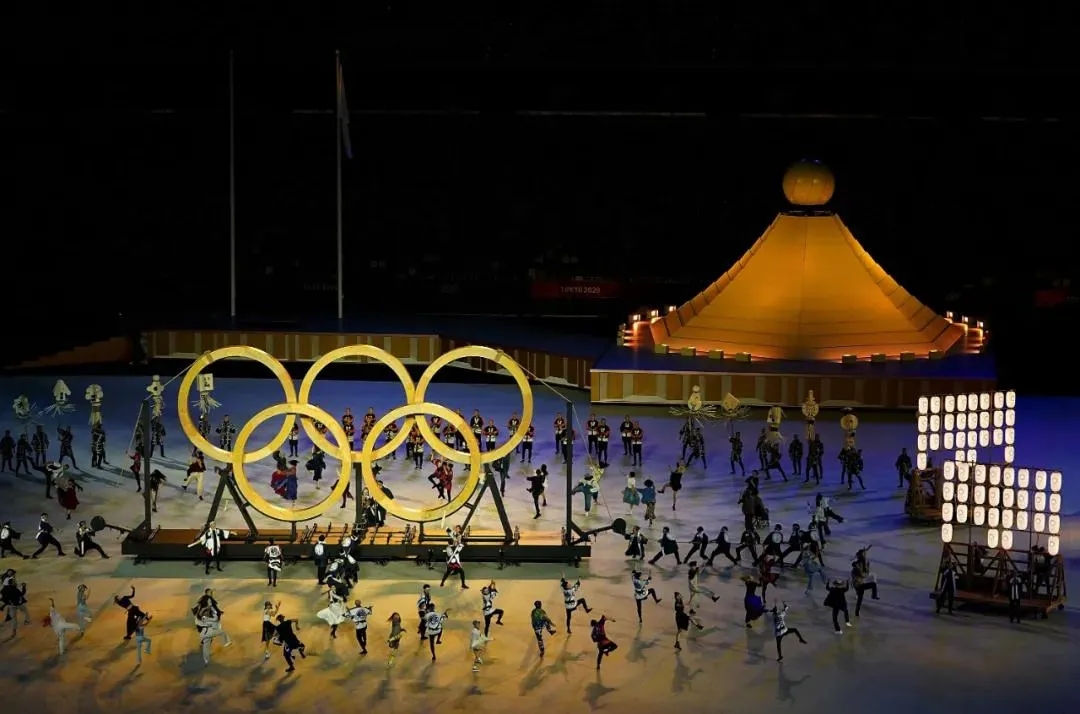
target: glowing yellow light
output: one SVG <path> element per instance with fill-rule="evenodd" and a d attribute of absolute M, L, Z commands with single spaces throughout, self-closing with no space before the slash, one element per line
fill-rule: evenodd
<path fill-rule="evenodd" d="M 993 426 L 996 428 L 1002 428 L 1004 425 L 1004 413 L 1000 411 L 995 411 L 993 414 Z"/>
<path fill-rule="evenodd" d="M 1050 482 L 1051 491 L 1057 493 L 1062 490 L 1063 478 L 1061 472 L 1056 471 L 1051 473 Z"/>
<path fill-rule="evenodd" d="M 929 422 L 930 426 L 929 430 L 932 433 L 941 431 L 941 420 L 940 415 L 934 414 L 930 416 Z"/>
<path fill-rule="evenodd" d="M 1013 546 L 1013 534 L 1011 530 L 1002 530 L 1000 538 L 1001 548 L 1007 550 L 1011 550 Z"/>
<path fill-rule="evenodd" d="M 953 480 L 956 474 L 956 463 L 947 460 L 942 466 L 943 476 L 945 480 L 949 481 Z"/>
<path fill-rule="evenodd" d="M 987 532 L 987 546 L 992 549 L 996 549 L 999 545 L 999 532 L 995 529 L 989 529 Z"/>
<path fill-rule="evenodd" d="M 962 395 L 957 395 L 956 400 L 957 411 L 962 412 L 967 412 L 967 395 L 961 394 Z"/>
<path fill-rule="evenodd" d="M 955 487 L 953 481 L 944 481 L 942 485 L 942 496 L 943 502 L 950 502 L 954 500 L 955 492 Z"/>
<path fill-rule="evenodd" d="M 979 446 L 983 448 L 989 447 L 990 443 L 990 431 L 979 431 Z"/>
<path fill-rule="evenodd" d="M 670 313 L 676 312 L 677 308 L 677 307 L 673 305 L 669 305 L 667 308 L 667 312 Z"/>
<path fill-rule="evenodd" d="M 916 456 L 916 467 L 921 470 L 925 470 L 928 466 L 928 456 L 924 451 L 920 451 Z"/>
<path fill-rule="evenodd" d="M 999 428 L 993 429 L 993 446 L 1002 446 L 1004 439 L 1003 430 Z"/>
<path fill-rule="evenodd" d="M 660 311 L 658 310 L 649 310 L 649 317 L 653 318 L 660 317 Z"/>
<path fill-rule="evenodd" d="M 1015 445 L 1015 432 L 1014 428 L 1010 427 L 1004 430 L 1004 438 L 1005 444 L 1010 446 Z"/>
<path fill-rule="evenodd" d="M 942 442 L 944 450 L 951 450 L 955 448 L 955 437 L 954 433 L 950 431 L 946 431 L 942 436 Z"/>
<path fill-rule="evenodd" d="M 941 538 L 944 543 L 948 543 L 952 542 L 953 536 L 953 529 L 952 524 L 948 523 L 943 523 L 941 529 Z"/>
<path fill-rule="evenodd" d="M 987 511 L 987 525 L 991 528 L 998 528 L 1000 524 L 1000 510 L 996 508 L 989 508 Z"/>
<path fill-rule="evenodd" d="M 1045 493 L 1041 492 L 1036 492 L 1034 496 L 1034 510 L 1041 512 L 1045 512 L 1047 509 L 1047 498 Z"/>
<path fill-rule="evenodd" d="M 929 410 L 929 399 L 926 397 L 920 397 L 918 400 L 918 415 L 924 415 L 928 414 Z"/>
<path fill-rule="evenodd" d="M 1049 511 L 1054 514 L 1059 513 L 1061 508 L 1061 495 L 1056 493 L 1052 493 L 1049 497 Z"/>
<path fill-rule="evenodd" d="M 981 505 L 985 503 L 986 499 L 986 490 L 985 486 L 981 485 L 977 485 L 974 489 L 974 500 L 977 505 Z"/>
<path fill-rule="evenodd" d="M 1046 471 L 1042 470 L 1035 471 L 1035 488 L 1041 490 L 1046 490 L 1048 483 L 1048 475 Z"/>
<path fill-rule="evenodd" d="M 640 322 L 642 319 L 642 315 L 640 314 L 634 314 L 630 316 L 630 321 L 636 323 L 636 322 Z"/>
<path fill-rule="evenodd" d="M 993 406 L 995 410 L 1000 410 L 1004 408 L 1005 404 L 1005 396 L 1003 392 L 995 392 L 993 399 Z"/>
<path fill-rule="evenodd" d="M 936 433 L 931 433 L 929 440 L 930 451 L 936 451 L 940 449 L 940 435 Z"/>
<path fill-rule="evenodd" d="M 930 400 L 930 410 L 932 414 L 939 414 L 941 411 L 941 398 L 938 396 L 933 396 Z"/>
<path fill-rule="evenodd" d="M 1004 449 L 1003 460 L 1007 463 L 1013 463 L 1015 460 L 1015 448 L 1012 446 L 1005 446 Z"/>
<path fill-rule="evenodd" d="M 1011 427 L 1015 426 L 1016 420 L 1016 412 L 1012 409 L 1004 411 L 1005 417 L 1005 425 Z"/>
<path fill-rule="evenodd" d="M 947 432 L 955 430 L 955 414 L 948 413 L 944 416 L 943 423 L 943 430 Z"/>
<path fill-rule="evenodd" d="M 991 408 L 992 398 L 990 393 L 982 393 L 979 397 L 979 409 L 985 411 L 989 410 Z"/>
<path fill-rule="evenodd" d="M 968 503 L 970 496 L 970 490 L 968 484 L 964 483 L 959 483 L 956 488 L 956 502 L 964 504 Z"/>
<path fill-rule="evenodd" d="M 1027 511 L 1015 511 L 1015 530 L 1025 531 L 1028 530 L 1029 520 Z"/>
<path fill-rule="evenodd" d="M 961 449 L 965 449 L 967 445 L 967 433 L 963 431 L 955 433 L 955 443 L 957 448 Z"/>
<path fill-rule="evenodd" d="M 967 428 L 967 413 L 961 413 L 956 415 L 956 430 L 961 431 L 965 431 Z"/>
<path fill-rule="evenodd" d="M 919 433 L 924 434 L 928 432 L 929 428 L 929 422 L 928 417 L 920 415 L 917 421 L 918 429 Z"/>
<path fill-rule="evenodd" d="M 1002 491 L 1002 503 L 1004 507 L 1010 509 L 1014 507 L 1016 502 L 1016 492 L 1011 488 L 1004 488 Z"/>
<path fill-rule="evenodd" d="M 928 450 L 928 446 L 929 442 L 927 434 L 920 434 L 917 438 L 917 452 L 924 452 Z"/>
<path fill-rule="evenodd" d="M 1001 466 L 993 465 L 988 468 L 988 476 L 990 484 L 994 486 L 1000 485 L 1001 481 Z"/>
<path fill-rule="evenodd" d="M 1057 556 L 1059 552 L 1060 548 L 1060 541 L 1059 536 L 1054 535 L 1049 537 L 1047 547 L 1047 552 L 1052 556 Z"/>
<path fill-rule="evenodd" d="M 1057 535 L 1060 531 L 1060 523 L 1061 519 L 1059 515 L 1050 515 L 1047 519 L 1047 530 L 1050 534 Z"/>
<path fill-rule="evenodd" d="M 991 414 L 988 412 L 981 412 L 979 415 L 979 428 L 983 430 L 989 429 L 991 424 Z"/>
<path fill-rule="evenodd" d="M 946 395 L 944 398 L 944 407 L 946 412 L 949 413 L 956 411 L 956 399 L 954 395 Z"/>
<path fill-rule="evenodd" d="M 1001 500 L 1001 490 L 997 487 L 990 487 L 988 490 L 987 497 L 988 503 L 993 507 L 999 507 Z"/>
<path fill-rule="evenodd" d="M 976 483 L 983 484 L 986 482 L 987 474 L 986 466 L 982 464 L 976 464 L 974 467 L 974 479 Z"/>
<path fill-rule="evenodd" d="M 1010 390 L 1005 393 L 1005 404 L 1008 409 L 1015 409 L 1016 405 L 1016 395 L 1015 391 Z"/>
<path fill-rule="evenodd" d="M 973 393 L 968 395 L 968 411 L 977 411 L 979 403 L 978 395 Z"/>
<path fill-rule="evenodd" d="M 1014 524 L 1013 511 L 1007 509 L 1003 509 L 1001 515 L 1001 527 L 1007 530 L 1012 528 Z"/>
<path fill-rule="evenodd" d="M 952 503 L 947 501 L 942 503 L 942 510 L 941 508 L 943 522 L 949 523 L 953 520 L 954 512 L 954 507 Z"/>
<path fill-rule="evenodd" d="M 1025 468 L 1017 469 L 1017 483 L 1019 488 L 1026 489 L 1030 487 L 1030 471 Z"/>
<path fill-rule="evenodd" d="M 1033 515 L 1033 530 L 1038 533 L 1046 533 L 1046 515 L 1042 513 L 1037 513 Z"/>
<path fill-rule="evenodd" d="M 1016 506 L 1018 510 L 1027 511 L 1029 507 L 1029 493 L 1025 490 L 1018 490 L 1016 493 Z"/>

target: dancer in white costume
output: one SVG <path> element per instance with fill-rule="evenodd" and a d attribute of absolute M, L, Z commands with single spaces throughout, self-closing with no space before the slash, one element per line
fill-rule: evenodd
<path fill-rule="evenodd" d="M 335 590 L 330 590 L 328 596 L 330 600 L 328 606 L 317 613 L 317 617 L 325 621 L 330 627 L 330 634 L 331 638 L 336 638 L 338 626 L 347 619 L 347 609 L 344 598 L 339 595 Z"/>
<path fill-rule="evenodd" d="M 50 598 L 49 624 L 56 635 L 58 643 L 59 654 L 64 655 L 66 648 L 66 633 L 73 630 L 82 631 L 79 625 L 67 621 L 60 615 L 56 609 L 54 600 Z"/>

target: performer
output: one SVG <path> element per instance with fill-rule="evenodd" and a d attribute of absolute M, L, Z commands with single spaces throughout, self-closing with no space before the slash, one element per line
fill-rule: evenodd
<path fill-rule="evenodd" d="M 599 670 L 604 657 L 609 655 L 618 648 L 618 645 L 609 639 L 606 633 L 606 623 L 610 622 L 614 623 L 616 621 L 603 614 L 600 619 L 589 621 L 592 628 L 591 637 L 592 641 L 596 643 L 597 647 L 597 653 L 596 668 Z"/>
<path fill-rule="evenodd" d="M 206 470 L 204 456 L 201 451 L 196 451 L 186 471 L 186 476 L 181 484 L 182 490 L 186 492 L 189 485 L 193 478 L 195 481 L 196 491 L 199 501 L 204 500 L 203 495 L 203 480 Z M 215 467 L 215 471 L 219 474 L 223 474 L 227 471 L 219 467 Z M 228 473 L 231 475 L 231 467 L 226 467 L 226 469 L 230 469 Z"/>
<path fill-rule="evenodd" d="M 294 424 L 289 432 L 287 440 L 289 449 L 289 456 L 293 458 L 298 458 L 299 454 L 299 437 L 300 429 L 299 425 Z"/>
<path fill-rule="evenodd" d="M 643 577 L 641 571 L 635 570 L 631 572 L 633 592 L 639 624 L 643 623 L 642 612 L 642 602 L 651 597 L 656 605 L 661 602 L 655 590 L 651 585 L 651 575 Z"/>
<path fill-rule="evenodd" d="M 565 577 L 560 578 L 560 587 L 563 594 L 565 613 L 566 611 L 566 624 L 567 634 L 571 634 L 571 621 L 573 613 L 580 608 L 585 610 L 588 615 L 592 610 L 588 605 L 586 599 L 577 597 L 581 586 L 580 579 L 571 585 Z"/>
<path fill-rule="evenodd" d="M 567 421 L 560 412 L 555 417 L 553 423 L 555 454 L 558 455 L 563 452 L 564 434 L 567 428 Z"/>
<path fill-rule="evenodd" d="M 1008 577 L 1006 584 L 1008 589 L 1009 605 L 1009 619 L 1010 623 L 1020 624 L 1022 619 L 1021 598 L 1023 582 L 1018 572 L 1012 568 Z"/>
<path fill-rule="evenodd" d="M 506 484 L 510 476 L 510 471 L 511 465 L 510 456 L 506 455 L 494 461 L 491 465 L 498 474 L 500 480 L 499 487 L 500 493 L 504 498 L 506 494 Z"/>
<path fill-rule="evenodd" d="M 297 619 L 286 619 L 284 615 L 279 614 L 276 618 L 276 631 L 278 640 L 282 643 L 284 659 L 287 665 L 286 673 L 291 673 L 296 669 L 293 657 L 294 652 L 298 653 L 302 659 L 306 659 L 305 645 L 300 641 L 296 632 L 299 628 Z"/>
<path fill-rule="evenodd" d="M 264 550 L 264 558 L 266 565 L 268 584 L 269 587 L 277 587 L 278 576 L 282 568 L 283 560 L 283 552 L 281 547 L 276 544 L 274 539 L 270 537 L 268 546 Z"/>
<path fill-rule="evenodd" d="M 763 556 L 769 556 L 774 557 L 778 560 L 782 557 L 784 541 L 783 538 L 783 528 L 782 524 L 776 524 L 773 531 L 766 536 L 763 543 L 764 548 L 763 552 Z"/>
<path fill-rule="evenodd" d="M 569 428 L 565 428 L 562 433 L 561 445 L 560 449 L 564 464 L 571 462 L 573 455 L 573 449 L 576 438 L 576 430 Z"/>
<path fill-rule="evenodd" d="M 226 414 L 219 425 L 214 431 L 218 434 L 219 446 L 220 448 L 227 451 L 231 450 L 234 437 L 237 431 L 231 421 L 230 416 Z"/>
<path fill-rule="evenodd" d="M 460 579 L 461 589 L 468 589 L 465 572 L 461 562 L 461 553 L 464 547 L 464 543 L 459 542 L 448 545 L 445 550 L 446 560 L 446 568 L 440 583 L 440 587 L 444 586 L 446 581 L 452 574 L 456 574 Z"/>
<path fill-rule="evenodd" d="M 808 442 L 816 438 L 815 427 L 816 418 L 819 412 L 819 407 L 815 399 L 813 390 L 810 390 L 806 399 L 802 407 L 802 411 L 805 421 L 805 435 Z"/>
<path fill-rule="evenodd" d="M 541 601 L 534 601 L 534 608 L 530 615 L 530 620 L 538 644 L 539 654 L 541 658 L 545 655 L 545 644 L 543 638 L 544 631 L 553 636 L 556 634 L 556 628 L 544 610 Z"/>
<path fill-rule="evenodd" d="M 759 460 L 759 468 L 762 472 L 766 470 L 767 460 L 768 435 L 766 427 L 763 427 L 757 439 L 755 447 L 756 454 Z"/>
<path fill-rule="evenodd" d="M 38 528 L 35 538 L 39 544 L 39 548 L 31 555 L 31 559 L 36 559 L 50 546 L 56 547 L 57 556 L 65 556 L 61 545 L 54 535 L 54 527 L 49 521 L 47 513 L 42 513 L 39 520 Z"/>
<path fill-rule="evenodd" d="M 275 619 L 279 612 L 281 603 L 279 601 L 276 605 L 268 600 L 263 603 L 262 617 L 261 640 L 264 647 L 264 661 L 269 660 L 270 656 L 270 645 L 276 641 L 276 631 Z"/>
<path fill-rule="evenodd" d="M 139 451 L 135 451 L 129 455 L 131 462 L 129 469 L 133 475 L 137 485 L 137 493 L 142 491 L 141 473 L 142 467 L 142 453 Z"/>
<path fill-rule="evenodd" d="M 802 545 L 802 532 L 798 523 L 793 523 L 791 527 L 789 535 L 787 539 L 787 546 L 779 556 L 779 564 L 782 568 L 786 566 L 785 559 L 790 555 L 794 553 L 800 553 Z"/>
<path fill-rule="evenodd" d="M 411 432 L 408 443 L 415 470 L 420 470 L 422 468 L 426 443 L 423 436 L 418 429 L 414 427 L 415 433 Z"/>
<path fill-rule="evenodd" d="M 643 450 L 644 432 L 639 423 L 635 421 L 631 430 L 630 435 L 632 465 L 643 466 Z"/>
<path fill-rule="evenodd" d="M 57 489 L 58 502 L 66 510 L 66 517 L 69 521 L 73 512 L 77 509 L 79 502 L 76 492 L 84 490 L 66 471 L 65 467 L 61 467 L 56 485 Z"/>
<path fill-rule="evenodd" d="M 13 457 L 16 446 L 15 441 L 11 434 L 10 430 L 6 430 L 4 435 L 0 440 L 0 471 L 15 470 L 12 464 Z"/>
<path fill-rule="evenodd" d="M 134 632 L 136 647 L 137 666 L 141 665 L 143 654 L 150 655 L 152 640 L 146 634 L 145 629 L 152 619 L 152 615 L 148 614 L 144 614 L 140 612 L 136 619 Z"/>
<path fill-rule="evenodd" d="M 100 546 L 93 540 L 94 530 L 87 525 L 86 521 L 80 521 L 77 527 L 75 535 L 76 542 L 75 549 L 76 554 L 80 557 L 84 557 L 89 550 L 97 551 L 102 559 L 109 559 L 109 557 Z"/>
<path fill-rule="evenodd" d="M 508 434 L 512 439 L 515 435 L 520 427 L 521 421 L 520 417 L 517 412 L 514 412 L 509 419 L 507 423 Z M 515 448 L 515 453 L 520 454 L 521 452 L 521 445 L 520 444 Z"/>
<path fill-rule="evenodd" d="M 428 612 L 428 605 L 433 606 L 433 600 L 430 593 L 430 585 L 424 584 L 419 598 L 417 602 L 417 610 L 419 618 L 419 624 L 418 631 L 421 641 L 426 640 L 425 619 Z"/>
<path fill-rule="evenodd" d="M 485 421 L 479 410 L 474 410 L 472 417 L 469 420 L 469 425 L 478 444 L 482 444 L 485 442 L 484 431 Z"/>
<path fill-rule="evenodd" d="M 546 478 L 538 468 L 532 476 L 527 476 L 530 485 L 527 491 L 532 497 L 535 512 L 534 519 L 539 519 L 541 516 L 541 500 L 544 495 L 545 484 Z"/>
<path fill-rule="evenodd" d="M 198 420 L 197 426 L 198 432 L 203 438 L 208 440 L 213 430 L 208 413 L 201 413 Z M 141 451 L 141 425 L 136 427 L 136 450 Z M 198 447 L 193 447 L 192 455 L 198 452 Z"/>
<path fill-rule="evenodd" d="M 14 471 L 17 476 L 21 469 L 26 475 L 30 475 L 30 467 L 33 460 L 33 451 L 29 440 L 27 434 L 24 433 L 20 435 L 16 444 L 15 461 L 15 467 Z"/>
<path fill-rule="evenodd" d="M 936 614 L 940 614 L 941 610 L 943 606 L 947 607 L 948 614 L 953 614 L 953 608 L 957 586 L 956 575 L 952 560 L 948 559 L 943 562 L 940 579 L 941 587 L 936 599 Z"/>
<path fill-rule="evenodd" d="M 44 466 L 47 462 L 47 452 L 49 445 L 49 440 L 44 430 L 43 426 L 39 424 L 35 428 L 35 432 L 31 440 L 31 445 L 33 452 L 33 465 L 38 466 Z"/>
<path fill-rule="evenodd" d="M 449 615 L 449 609 L 440 614 L 436 612 L 434 603 L 427 604 L 427 611 L 424 618 L 425 635 L 428 641 L 433 663 L 436 659 L 436 655 L 435 648 L 437 644 L 441 644 L 441 637 L 443 630 L 443 626 Z"/>
<path fill-rule="evenodd" d="M 639 560 L 644 560 L 647 541 L 639 526 L 635 525 L 629 533 L 624 534 L 624 539 L 628 541 L 628 545 L 625 554 L 628 558 Z"/>
<path fill-rule="evenodd" d="M 640 491 L 641 501 L 645 508 L 644 518 L 648 523 L 651 528 L 654 524 L 655 518 L 656 494 L 655 484 L 651 479 L 645 479 L 644 486 Z"/>
<path fill-rule="evenodd" d="M 586 473 L 578 484 L 573 488 L 572 493 L 583 493 L 584 499 L 585 515 L 589 515 L 595 499 L 599 497 L 599 486 L 596 482 L 592 473 Z"/>
<path fill-rule="evenodd" d="M 27 587 L 25 582 L 15 582 L 13 571 L 0 591 L 0 604 L 6 612 L 4 622 L 12 622 L 12 637 L 16 636 L 20 615 L 24 625 L 29 625 L 31 621 L 27 607 L 27 600 L 26 595 Z"/>
<path fill-rule="evenodd" d="M 114 596 L 114 603 L 126 612 L 126 633 L 123 639 L 130 640 L 136 631 L 139 618 L 146 614 L 133 602 L 136 591 L 132 585 L 130 594 L 126 596 Z"/>
<path fill-rule="evenodd" d="M 27 560 L 29 556 L 25 555 L 18 550 L 12 541 L 20 539 L 22 535 L 12 527 L 10 522 L 5 521 L 0 527 L 0 558 L 6 557 L 7 552 Z"/>
<path fill-rule="evenodd" d="M 475 619 L 472 623 L 473 628 L 470 637 L 470 649 L 473 655 L 473 672 L 477 673 L 482 663 L 482 655 L 487 644 L 491 639 L 486 632 L 481 632 L 481 622 Z"/>
<path fill-rule="evenodd" d="M 763 554 L 757 562 L 759 573 L 758 578 L 762 588 L 761 592 L 762 600 L 766 601 L 767 590 L 770 585 L 775 585 L 779 578 L 779 574 L 772 571 L 773 566 L 776 561 L 773 556 Z"/>
<path fill-rule="evenodd" d="M 347 618 L 347 607 L 343 597 L 335 590 L 332 587 L 328 592 L 328 606 L 317 613 L 317 617 L 327 623 L 330 628 L 330 638 L 335 640 L 338 627 L 341 623 L 345 622 Z"/>
<path fill-rule="evenodd" d="M 811 477 L 815 478 L 815 483 L 820 484 L 823 473 L 823 464 L 824 446 L 820 440 L 820 436 L 816 435 L 812 439 L 808 439 L 808 452 L 806 473 L 803 484 L 809 483 Z"/>
<path fill-rule="evenodd" d="M 486 447 L 486 451 L 492 451 L 496 449 L 499 434 L 499 430 L 493 419 L 488 419 L 487 424 L 483 430 L 483 442 Z"/>
<path fill-rule="evenodd" d="M 325 579 L 329 560 L 325 542 L 325 535 L 319 535 L 317 542 L 313 547 L 312 555 L 312 559 L 316 567 L 317 580 L 319 585 L 323 584 Z"/>
<path fill-rule="evenodd" d="M 223 541 L 229 538 L 231 532 L 216 527 L 215 523 L 211 521 L 196 540 L 187 547 L 202 546 L 204 553 L 204 562 L 205 574 L 209 576 L 211 563 L 216 566 L 217 571 L 221 572 L 221 552 L 223 545 Z"/>
<path fill-rule="evenodd" d="M 599 429 L 600 423 L 595 414 L 590 414 L 586 423 L 587 447 L 587 451 L 589 455 L 593 455 L 597 451 Z"/>
<path fill-rule="evenodd" d="M 102 468 L 109 463 L 106 457 L 106 433 L 102 424 L 98 424 L 91 428 L 91 468 Z"/>
<path fill-rule="evenodd" d="M 627 414 L 619 427 L 620 435 L 624 451 L 624 456 L 631 456 L 631 435 L 634 428 L 634 423 Z"/>
<path fill-rule="evenodd" d="M 846 627 L 852 627 L 850 620 L 846 596 L 849 589 L 849 582 L 840 578 L 832 581 L 828 587 L 828 593 L 824 603 L 826 607 L 832 608 L 832 618 L 835 634 L 842 635 L 843 631 L 840 626 L 838 617 L 841 612 L 843 614 Z"/>
<path fill-rule="evenodd" d="M 674 595 L 674 609 L 676 628 L 676 633 L 674 647 L 677 650 L 681 650 L 680 638 L 682 634 L 688 632 L 691 623 L 699 630 L 705 629 L 703 625 L 687 608 L 685 604 L 681 593 L 677 592 Z"/>
<path fill-rule="evenodd" d="M 232 640 L 222 627 L 221 622 L 220 612 L 209 606 L 200 608 L 196 614 L 196 625 L 200 635 L 201 651 L 205 666 L 210 664 L 212 643 L 216 638 L 221 637 L 223 641 L 223 646 L 228 647 L 232 645 Z"/>
<path fill-rule="evenodd" d="M 752 629 L 752 622 L 762 617 L 765 611 L 764 604 L 761 597 L 757 596 L 758 581 L 750 576 L 743 576 L 742 579 L 745 585 L 744 604 L 745 618 L 744 622 L 747 629 Z"/>
<path fill-rule="evenodd" d="M 755 564 L 759 561 L 757 546 L 760 542 L 760 538 L 755 530 L 752 527 L 744 530 L 740 537 L 740 541 L 736 548 L 735 559 L 737 563 L 741 562 L 741 553 L 745 550 L 749 550 L 751 557 L 751 562 Z"/>
<path fill-rule="evenodd" d="M 149 476 L 149 485 L 151 493 L 151 500 L 152 512 L 157 512 L 157 504 L 160 487 L 166 480 L 165 476 L 159 469 L 154 469 Z"/>
<path fill-rule="evenodd" d="M 92 611 L 88 604 L 88 600 L 90 592 L 89 588 L 85 584 L 81 584 L 77 587 L 76 594 L 76 619 L 79 629 L 85 631 L 87 623 L 92 622 Z"/>
<path fill-rule="evenodd" d="M 694 602 L 698 595 L 702 595 L 709 598 L 714 602 L 718 601 L 719 597 L 709 589 L 699 584 L 699 578 L 701 570 L 698 566 L 696 561 L 689 561 L 688 582 L 690 594 L 690 598 L 688 604 L 691 609 L 694 609 Z"/>
<path fill-rule="evenodd" d="M 825 575 L 825 566 L 820 548 L 807 531 L 806 537 L 801 540 L 801 553 L 796 562 L 802 561 L 807 578 L 807 585 L 805 593 L 809 594 L 813 589 L 813 583 L 815 575 L 820 578 L 824 586 L 828 589 L 829 583 Z"/>
<path fill-rule="evenodd" d="M 494 602 L 499 593 L 496 587 L 494 579 L 489 584 L 481 589 L 482 603 L 482 612 L 484 619 L 484 626 L 483 633 L 485 637 L 489 634 L 492 617 L 496 618 L 496 625 L 503 625 L 502 619 L 504 614 L 503 610 L 495 607 Z"/>
<path fill-rule="evenodd" d="M 904 488 L 909 477 L 912 467 L 912 462 L 905 446 L 901 451 L 894 465 L 898 475 L 898 488 Z"/>
<path fill-rule="evenodd" d="M 326 469 L 325 457 L 323 451 L 316 446 L 313 446 L 310 457 L 305 464 L 305 468 L 312 473 L 312 477 L 316 490 L 320 490 L 320 484 L 323 473 Z"/>
<path fill-rule="evenodd" d="M 664 525 L 659 542 L 660 549 L 649 562 L 650 565 L 654 565 L 663 557 L 667 555 L 674 555 L 678 565 L 682 565 L 682 560 L 679 551 L 679 545 L 677 541 L 670 536 L 670 528 Z"/>
<path fill-rule="evenodd" d="M 675 511 L 677 506 L 677 494 L 682 488 L 682 478 L 687 466 L 679 460 L 669 475 L 669 479 L 667 483 L 658 490 L 661 495 L 669 488 L 672 490 L 673 496 L 672 510 Z"/>
<path fill-rule="evenodd" d="M 359 598 L 354 601 L 354 607 L 347 611 L 346 617 L 354 623 L 356 640 L 360 648 L 360 655 L 367 655 L 367 637 L 368 619 L 373 610 L 373 605 L 364 606 Z"/>
<path fill-rule="evenodd" d="M 698 526 L 695 533 L 691 541 L 692 547 L 688 554 L 684 557 L 688 562 L 695 554 L 700 552 L 701 557 L 706 558 L 706 548 L 710 540 L 703 527 Z"/>
<path fill-rule="evenodd" d="M 716 555 L 723 555 L 729 559 L 732 564 L 737 564 L 738 560 L 733 555 L 731 551 L 731 545 L 727 538 L 728 527 L 723 525 L 715 541 L 716 547 L 706 560 L 705 564 L 709 566 L 713 566 Z"/>
<path fill-rule="evenodd" d="M 611 432 L 611 428 L 607 425 L 606 419 L 601 418 L 597 429 L 596 446 L 596 456 L 601 468 L 605 468 L 608 461 L 608 451 Z"/>
<path fill-rule="evenodd" d="M 533 452 L 533 444 L 535 437 L 535 427 L 531 424 L 527 429 L 520 446 L 521 463 L 527 463 L 531 464 L 531 460 Z"/>
<path fill-rule="evenodd" d="M 804 449 L 803 442 L 799 440 L 798 435 L 794 434 L 788 448 L 788 454 L 792 468 L 793 475 L 802 475 L 803 471 L 802 466 L 803 455 Z"/>
<path fill-rule="evenodd" d="M 73 468 L 78 469 L 72 446 L 73 442 L 73 436 L 71 427 L 58 427 L 58 437 L 60 448 L 59 458 L 57 462 L 62 464 L 65 457 L 69 459 Z"/>
<path fill-rule="evenodd" d="M 870 591 L 872 600 L 879 600 L 878 587 L 875 574 L 871 570 L 868 555 L 871 545 L 867 545 L 866 547 L 857 551 L 855 560 L 852 561 L 851 580 L 856 594 L 855 617 L 859 618 L 865 592 Z"/>
<path fill-rule="evenodd" d="M 394 612 L 388 620 L 391 624 L 391 631 L 387 643 L 389 650 L 387 666 L 389 668 L 393 666 L 395 657 L 400 645 L 400 641 L 404 634 L 404 629 L 401 623 L 402 619 L 399 613 Z"/>
<path fill-rule="evenodd" d="M 389 444 L 397 435 L 399 431 L 399 428 L 396 422 L 391 422 L 383 429 L 383 436 L 384 444 Z M 396 449 L 393 449 L 388 455 L 391 459 L 396 461 Z"/>
<path fill-rule="evenodd" d="M 777 662 L 783 662 L 782 641 L 786 636 L 794 634 L 798 639 L 801 644 L 807 644 L 797 628 L 789 628 L 786 624 L 786 618 L 789 608 L 786 601 L 780 610 L 775 605 L 770 612 L 774 621 L 774 630 L 777 653 Z"/>
<path fill-rule="evenodd" d="M 154 417 L 151 422 L 151 441 L 152 447 L 151 452 L 153 452 L 155 446 L 159 454 L 160 458 L 165 459 L 165 453 L 164 449 L 165 445 L 166 430 L 160 417 Z"/>
<path fill-rule="evenodd" d="M 767 442 L 764 447 L 764 454 L 765 464 L 764 471 L 766 480 L 771 480 L 771 471 L 775 469 L 779 471 L 784 481 L 788 481 L 787 475 L 782 466 L 782 460 L 779 446 L 779 442 Z"/>

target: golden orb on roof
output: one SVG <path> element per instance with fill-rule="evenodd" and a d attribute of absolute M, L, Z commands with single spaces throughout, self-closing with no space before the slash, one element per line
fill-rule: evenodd
<path fill-rule="evenodd" d="M 832 197 L 835 189 L 835 177 L 829 168 L 820 162 L 809 160 L 802 160 L 789 167 L 783 178 L 783 191 L 788 201 L 797 206 L 821 206 L 827 204 Z"/>

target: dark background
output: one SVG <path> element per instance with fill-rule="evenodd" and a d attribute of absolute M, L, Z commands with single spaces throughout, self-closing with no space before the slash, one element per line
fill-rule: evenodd
<path fill-rule="evenodd" d="M 228 56 L 235 56 L 238 317 L 248 321 L 332 318 L 336 314 L 334 49 L 342 50 L 354 157 L 343 166 L 346 317 L 398 312 L 599 315 L 615 324 L 639 306 L 682 302 L 727 270 L 784 206 L 779 182 L 787 165 L 806 156 L 831 165 L 839 181 L 834 207 L 878 262 L 929 306 L 986 318 L 1007 380 L 1036 390 L 1073 388 L 1034 363 L 1066 359 L 1077 322 L 1070 292 L 1077 236 L 1070 216 L 1078 154 L 1074 17 L 1012 8 L 1007 15 L 943 8 L 928 16 L 876 7 L 841 16 L 806 7 L 727 7 L 727 3 L 382 3 L 375 7 L 312 6 L 300 14 L 265 14 L 240 6 L 135 11 L 106 4 L 80 15 L 25 18 L 0 82 L 0 140 L 10 186 L 5 220 L 11 284 L 38 302 L 14 330 L 34 336 L 63 323 L 67 332 L 101 328 L 121 318 L 127 326 L 229 317 Z M 605 301 L 533 302 L 530 280 L 596 277 L 622 284 L 621 298 Z"/>

